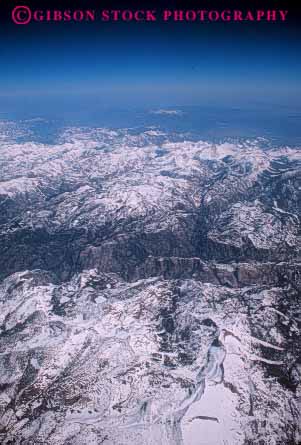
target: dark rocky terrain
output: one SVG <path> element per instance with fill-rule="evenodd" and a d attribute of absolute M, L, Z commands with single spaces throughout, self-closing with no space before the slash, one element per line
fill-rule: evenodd
<path fill-rule="evenodd" d="M 184 141 L 151 127 L 140 133 L 129 130 L 70 128 L 61 134 L 57 145 L 12 141 L 2 128 L 0 155 L 1 169 L 0 196 L 0 306 L 0 386 L 1 444 L 81 445 L 85 444 L 134 445 L 295 445 L 301 444 L 301 325 L 300 292 L 301 285 L 300 230 L 301 187 L 300 149 L 274 146 L 262 138 L 219 143 Z"/>

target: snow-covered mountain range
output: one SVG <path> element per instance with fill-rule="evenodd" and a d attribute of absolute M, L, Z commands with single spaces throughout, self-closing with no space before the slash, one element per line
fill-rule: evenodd
<path fill-rule="evenodd" d="M 142 130 L 68 127 L 52 145 L 34 141 L 21 125 L 3 122 L 0 126 L 0 248 L 0 387 L 1 444 L 84 445 L 296 445 L 301 443 L 301 349 L 300 270 L 301 153 L 299 147 L 277 146 L 262 138 L 220 142 L 196 141 L 152 127 Z M 15 140 L 13 135 L 25 137 L 26 141 Z"/>

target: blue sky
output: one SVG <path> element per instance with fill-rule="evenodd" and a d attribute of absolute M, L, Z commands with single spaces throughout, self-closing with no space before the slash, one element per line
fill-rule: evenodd
<path fill-rule="evenodd" d="M 35 29 L 28 27 L 20 27 L 7 34 L 0 44 L 1 67 L 0 74 L 0 95 L 3 101 L 39 97 L 50 97 L 65 98 L 84 95 L 97 98 L 106 105 L 144 104 L 149 105 L 200 104 L 204 101 L 243 101 L 254 100 L 275 103 L 297 103 L 300 99 L 301 81 L 300 41 L 292 29 L 281 26 L 258 29 L 244 24 L 226 26 L 215 24 L 210 26 L 202 25 L 171 26 L 159 27 L 151 24 L 141 27 L 132 24 L 122 25 L 116 24 L 98 31 L 81 25 L 68 29 L 64 27 Z"/>

